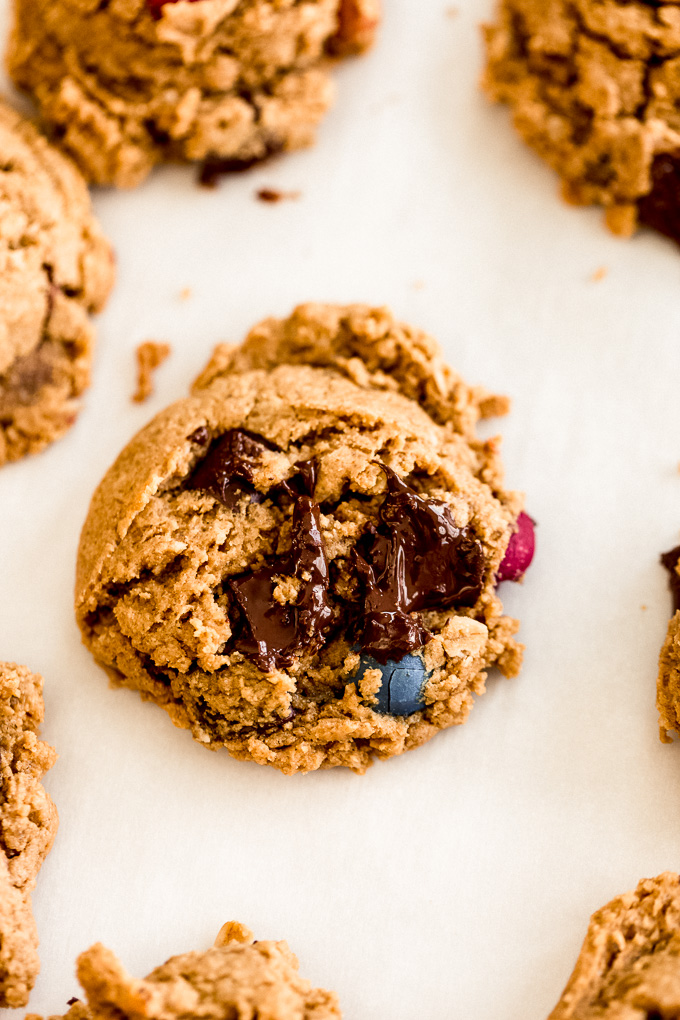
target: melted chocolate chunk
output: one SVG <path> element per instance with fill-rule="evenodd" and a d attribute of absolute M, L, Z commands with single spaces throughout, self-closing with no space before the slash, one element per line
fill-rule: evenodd
<path fill-rule="evenodd" d="M 659 232 L 680 244 L 680 149 L 670 153 L 657 155 L 653 161 L 651 170 L 652 188 L 649 194 L 638 200 L 638 218 L 641 223 Z"/>
<path fill-rule="evenodd" d="M 661 563 L 669 572 L 669 585 L 673 599 L 673 612 L 680 610 L 680 577 L 676 570 L 676 566 L 680 560 L 680 546 L 679 546 L 664 554 L 660 558 Z"/>
<path fill-rule="evenodd" d="M 264 671 L 290 666 L 296 656 L 304 652 L 313 652 L 323 641 L 333 614 L 328 599 L 329 570 L 320 527 L 320 509 L 313 497 L 317 466 L 311 461 L 297 464 L 298 478 L 306 491 L 298 495 L 290 483 L 286 483 L 285 488 L 295 501 L 292 524 L 293 540 L 290 554 L 272 565 L 228 581 L 241 612 L 241 632 L 236 636 L 235 647 L 250 658 Z M 279 576 L 295 576 L 300 583 L 296 604 L 281 605 L 272 596 Z"/>
<path fill-rule="evenodd" d="M 472 607 L 481 593 L 484 564 L 482 547 L 467 528 L 458 528 L 447 503 L 422 497 L 391 470 L 383 465 L 387 480 L 387 495 L 381 507 L 379 526 L 368 531 L 355 555 L 357 570 L 364 585 L 364 628 L 360 644 L 362 649 L 382 664 L 413 651 L 427 642 L 431 636 L 418 617 L 409 614 L 428 609 L 445 609 L 454 605 Z"/>
<path fill-rule="evenodd" d="M 234 508 L 245 493 L 250 495 L 254 502 L 259 497 L 253 485 L 254 471 L 260 461 L 263 450 L 269 447 L 263 438 L 249 433 L 243 430 L 235 429 L 224 433 L 215 443 L 204 458 L 197 466 L 187 483 L 188 488 L 204 490 L 209 492 L 228 508 Z M 200 443 L 204 442 L 202 432 L 206 433 L 205 442 L 209 438 L 205 429 L 199 429 L 188 438 Z"/>

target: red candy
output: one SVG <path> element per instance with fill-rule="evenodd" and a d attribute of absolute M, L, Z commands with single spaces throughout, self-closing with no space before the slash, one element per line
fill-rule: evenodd
<path fill-rule="evenodd" d="M 511 537 L 503 560 L 500 566 L 497 577 L 498 581 L 517 581 L 522 578 L 533 560 L 535 549 L 535 522 L 523 511 L 519 516 L 517 522 L 517 530 Z"/>

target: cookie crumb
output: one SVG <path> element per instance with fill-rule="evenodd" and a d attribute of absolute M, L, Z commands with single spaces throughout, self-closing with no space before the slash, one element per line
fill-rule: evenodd
<path fill-rule="evenodd" d="M 425 287 L 425 281 L 420 279 L 413 282 L 413 289 L 417 291 L 423 290 Z"/>
<path fill-rule="evenodd" d="M 300 191 L 282 191 L 275 189 L 265 187 L 256 191 L 256 197 L 259 201 L 270 204 L 276 204 L 284 200 L 298 200 L 300 196 Z"/>
<path fill-rule="evenodd" d="M 253 932 L 241 923 L 233 921 L 228 921 L 221 927 L 215 940 L 215 946 L 221 948 L 233 943 L 238 943 L 246 945 L 252 944 L 254 939 Z"/>
<path fill-rule="evenodd" d="M 188 301 L 192 296 L 192 288 L 187 286 L 182 289 L 179 294 L 179 299 L 183 302 Z"/>
<path fill-rule="evenodd" d="M 590 278 L 591 282 L 595 283 L 600 282 L 607 276 L 609 271 L 607 267 L 602 266 L 593 272 Z"/>
<path fill-rule="evenodd" d="M 648 607 L 646 604 L 642 604 L 641 606 L 641 610 L 644 611 L 645 611 L 649 608 Z"/>
<path fill-rule="evenodd" d="M 147 341 L 140 344 L 136 350 L 137 366 L 138 370 L 137 381 L 137 388 L 132 398 L 134 402 L 143 402 L 153 394 L 153 373 L 167 358 L 171 352 L 171 348 L 169 344 L 153 341 Z"/>
<path fill-rule="evenodd" d="M 454 5 L 449 5 L 446 9 L 445 13 L 447 17 L 451 18 L 455 18 L 459 15 L 460 11 L 458 7 Z"/>

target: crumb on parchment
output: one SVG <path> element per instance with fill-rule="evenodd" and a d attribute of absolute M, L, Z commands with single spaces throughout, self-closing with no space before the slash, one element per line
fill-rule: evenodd
<path fill-rule="evenodd" d="M 147 341 L 140 344 L 136 349 L 137 369 L 137 388 L 132 398 L 134 402 L 143 403 L 153 392 L 153 374 L 167 358 L 171 352 L 170 344 L 154 341 Z"/>

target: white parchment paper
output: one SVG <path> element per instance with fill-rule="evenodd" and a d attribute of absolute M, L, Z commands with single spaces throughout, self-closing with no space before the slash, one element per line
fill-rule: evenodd
<path fill-rule="evenodd" d="M 61 756 L 46 782 L 62 816 L 59 836 L 39 878 L 34 903 L 41 940 L 42 972 L 30 1001 L 34 1012 L 60 1012 L 75 993 L 74 957 L 97 939 L 111 947 L 138 977 L 175 952 L 207 947 L 227 918 L 245 921 L 262 938 L 288 938 L 308 979 L 338 991 L 348 1020 L 545 1020 L 572 968 L 590 912 L 643 877 L 680 867 L 680 746 L 664 747 L 658 740 L 654 696 L 656 662 L 671 604 L 657 554 L 677 544 L 680 524 L 680 250 L 650 234 L 623 243 L 605 233 L 598 211 L 569 209 L 558 201 L 556 179 L 514 136 L 506 110 L 490 108 L 475 86 L 482 60 L 477 21 L 490 13 L 489 1 L 459 0 L 456 16 L 444 0 L 385 0 L 386 20 L 374 53 L 337 69 L 338 103 L 322 127 L 316 147 L 222 183 L 216 192 L 198 189 L 192 169 L 164 168 L 134 193 L 97 192 L 95 207 L 118 252 L 119 280 L 108 309 L 101 317 L 93 385 L 80 420 L 69 436 L 42 455 L 0 471 L 0 658 L 22 662 L 45 675 L 46 736 Z M 469 379 L 513 396 L 513 413 L 502 423 L 508 483 L 526 490 L 528 511 L 539 521 L 538 556 L 524 586 L 505 586 L 506 606 L 522 619 L 527 662 L 518 680 L 491 679 L 468 724 L 360 777 L 338 770 L 294 778 L 207 752 L 132 692 L 113 691 L 80 642 L 71 608 L 77 540 L 93 488 L 122 446 L 160 408 L 182 396 L 218 340 L 237 340 L 265 314 L 285 315 L 301 300 L 382 302 L 439 338 L 451 362 Z M 172 342 L 174 355 L 158 373 L 155 398 L 141 407 L 132 404 L 135 346 L 149 337 Z M 253 196 L 260 186 L 301 191 L 300 199 L 270 207 Z M 8 31 L 9 1 L 0 0 L 0 32 Z"/>

